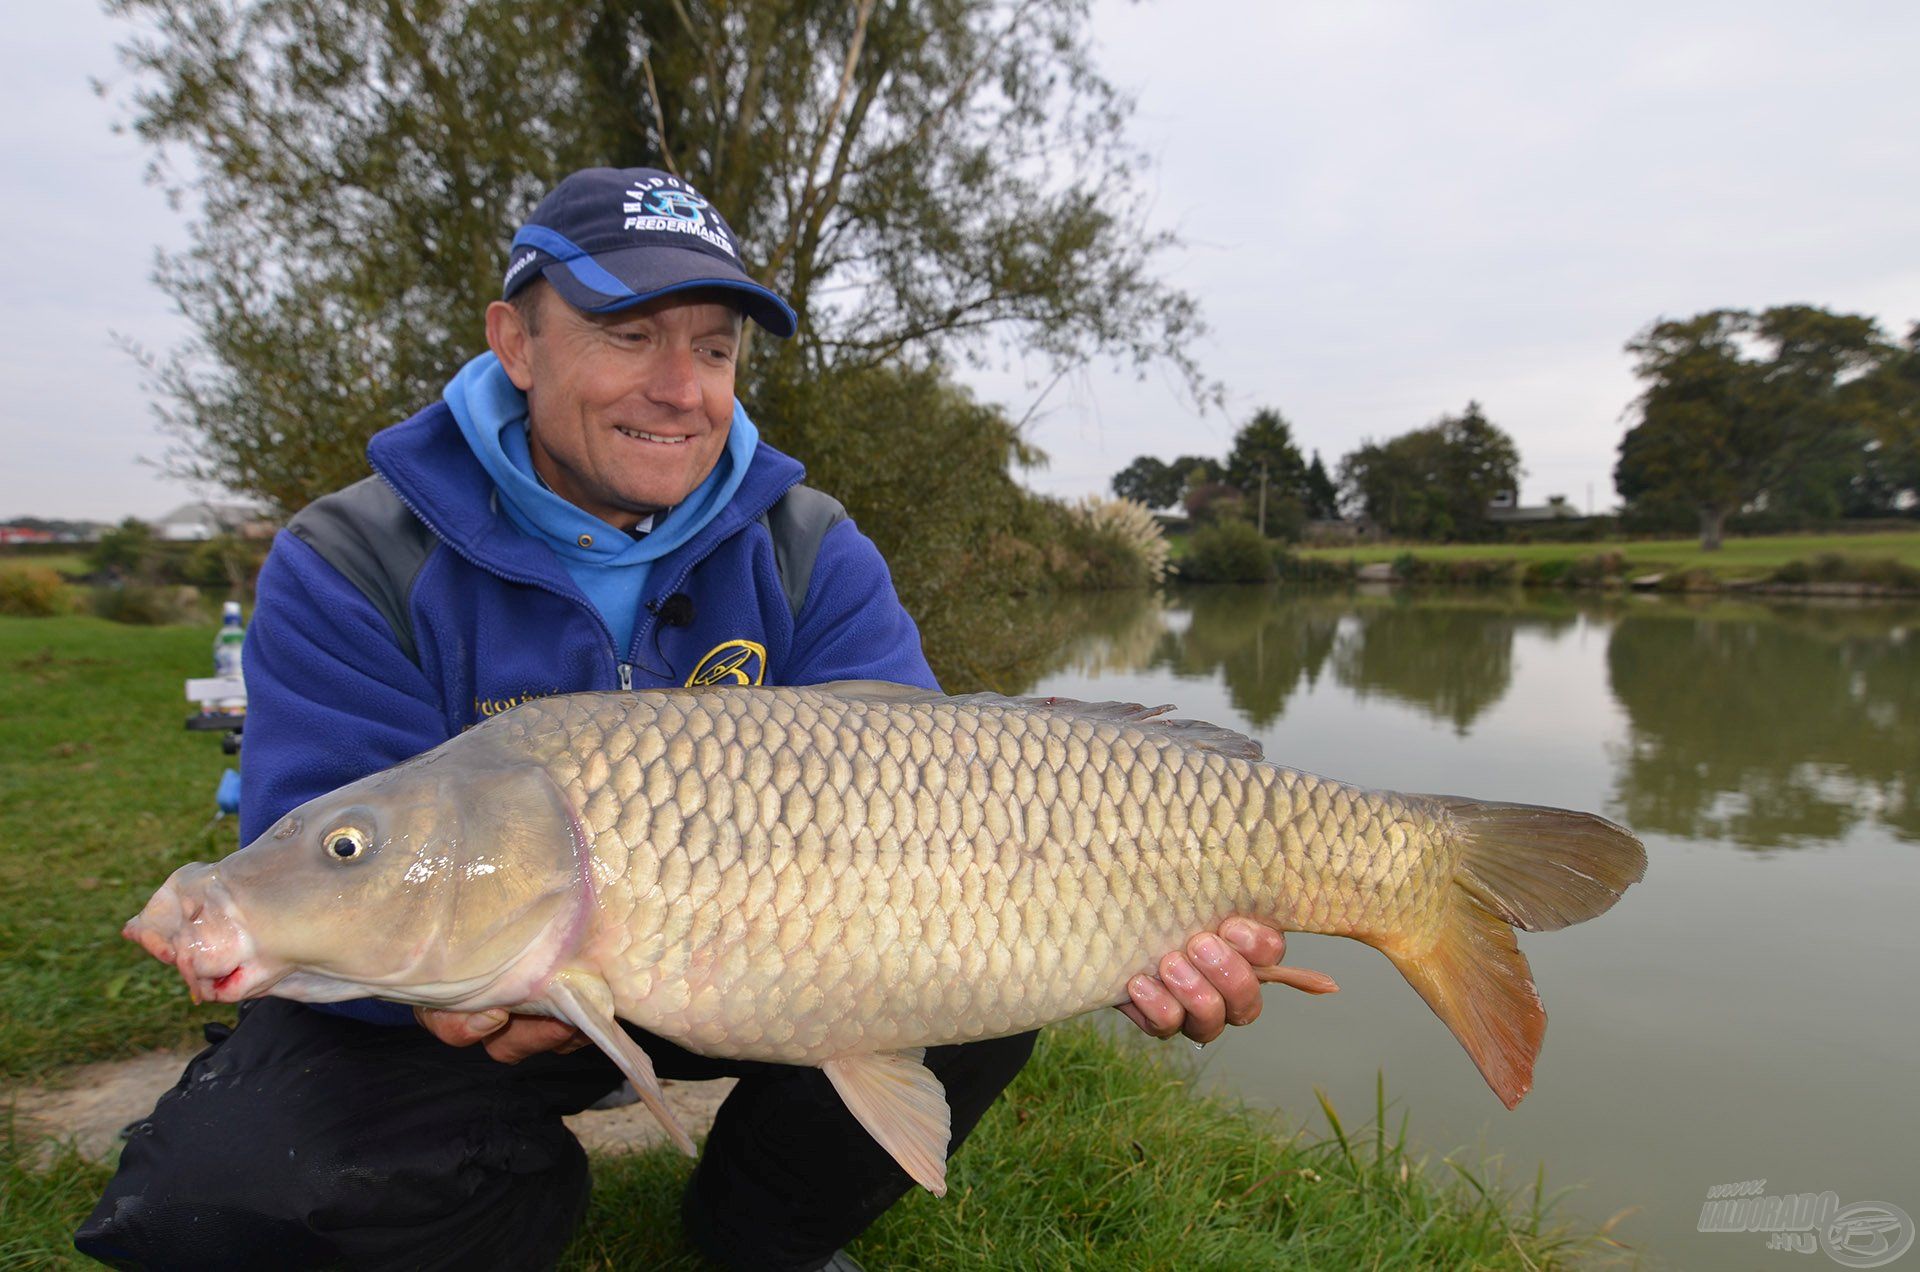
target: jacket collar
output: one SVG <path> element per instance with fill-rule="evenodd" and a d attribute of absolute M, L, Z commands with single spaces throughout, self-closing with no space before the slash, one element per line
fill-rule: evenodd
<path fill-rule="evenodd" d="M 493 480 L 470 449 L 448 405 L 439 401 L 407 420 L 377 433 L 368 444 L 368 458 L 374 469 L 437 536 L 470 562 L 512 581 L 542 586 L 586 601 L 551 550 L 518 530 L 500 507 Z M 801 464 L 762 441 L 757 446 L 746 475 L 726 507 L 686 543 L 655 563 L 654 578 L 666 589 L 718 545 L 761 516 L 805 475 Z"/>

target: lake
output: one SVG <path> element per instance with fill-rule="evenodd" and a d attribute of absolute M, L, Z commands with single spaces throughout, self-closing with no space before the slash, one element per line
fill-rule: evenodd
<path fill-rule="evenodd" d="M 1205 1049 L 1204 1084 L 1305 1119 L 1322 1088 L 1350 1126 L 1372 1117 L 1376 1073 L 1434 1162 L 1454 1147 L 1500 1155 L 1509 1183 L 1529 1183 L 1544 1162 L 1549 1186 L 1577 1186 L 1561 1207 L 1591 1225 L 1626 1210 L 1614 1234 L 1653 1266 L 1708 1269 L 1838 1266 L 1769 1249 L 1766 1234 L 1697 1231 L 1709 1187 L 1764 1180 L 1766 1194 L 1836 1191 L 1841 1205 L 1882 1200 L 1920 1217 L 1920 987 L 1920 606 L 1482 593 L 1290 594 L 1283 589 L 1220 587 L 1076 601 L 1075 638 L 1028 688 L 1041 694 L 1163 703 L 1258 737 L 1272 761 L 1371 787 L 1461 794 L 1598 811 L 1636 830 L 1649 848 L 1648 877 L 1601 919 L 1563 931 L 1520 936 L 1551 1020 L 1532 1092 L 1514 1113 L 1502 1109 L 1461 1049 L 1381 954 L 1342 938 L 1292 937 L 1288 962 L 1334 974 L 1343 992 L 1320 1000 L 1270 989 L 1262 1019 Z"/>

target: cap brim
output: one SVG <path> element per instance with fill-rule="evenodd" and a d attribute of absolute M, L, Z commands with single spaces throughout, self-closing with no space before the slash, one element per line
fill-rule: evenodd
<path fill-rule="evenodd" d="M 771 334 L 784 339 L 794 334 L 798 318 L 783 299 L 739 270 L 731 270 L 709 253 L 658 246 L 646 246 L 609 251 L 575 261 L 548 263 L 540 274 L 574 308 L 591 313 L 614 313 L 670 294 L 701 289 L 717 289 L 737 293 L 738 308 Z"/>

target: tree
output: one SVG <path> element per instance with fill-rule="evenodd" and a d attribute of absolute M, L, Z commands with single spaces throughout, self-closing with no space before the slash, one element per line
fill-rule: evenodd
<path fill-rule="evenodd" d="M 1292 436 L 1291 426 L 1277 410 L 1261 409 L 1236 434 L 1221 479 L 1240 492 L 1249 513 L 1264 534 L 1289 540 L 1298 538 L 1307 515 L 1307 466 Z"/>
<path fill-rule="evenodd" d="M 1920 496 L 1920 321 L 1911 325 L 1904 343 L 1894 347 L 1862 388 L 1871 405 L 1867 415 L 1867 437 L 1863 452 L 1863 470 L 1857 484 L 1857 507 L 1867 515 L 1885 515 Z"/>
<path fill-rule="evenodd" d="M 1186 474 L 1176 466 L 1166 464 L 1154 457 L 1142 455 L 1136 458 L 1112 479 L 1111 486 L 1114 493 L 1121 498 L 1134 500 L 1151 508 L 1163 508 L 1179 502 L 1186 486 Z"/>
<path fill-rule="evenodd" d="M 1183 476 L 1183 492 L 1204 484 L 1224 481 L 1225 469 L 1221 461 L 1208 456 L 1181 456 L 1171 461 L 1169 467 Z"/>
<path fill-rule="evenodd" d="M 1223 481 L 1199 481 L 1188 485 L 1183 498 L 1184 507 L 1190 519 L 1197 524 L 1213 524 L 1247 520 L 1248 506 L 1245 497 L 1236 487 Z"/>
<path fill-rule="evenodd" d="M 1303 489 L 1303 494 L 1308 516 L 1317 519 L 1331 519 L 1339 517 L 1338 491 L 1316 449 L 1307 468 Z"/>
<path fill-rule="evenodd" d="M 1762 311 L 1715 310 L 1684 320 L 1661 320 L 1647 327 L 1626 346 L 1646 387 L 1636 403 L 1641 420 L 1621 439 L 1615 485 L 1627 503 L 1686 504 L 1696 510 L 1703 549 L 1719 548 L 1728 516 L 1768 494 L 1808 499 L 1809 464 L 1817 467 L 1837 455 L 1858 456 L 1864 441 L 1860 430 L 1877 409 L 1875 371 L 1891 355 L 1874 320 L 1795 304 Z"/>
<path fill-rule="evenodd" d="M 1307 469 L 1305 461 L 1293 439 L 1291 426 L 1278 411 L 1262 408 L 1236 434 L 1226 462 L 1226 479 L 1252 501 L 1257 501 L 1264 483 L 1270 498 L 1276 493 L 1296 496 L 1304 487 Z"/>
<path fill-rule="evenodd" d="M 1518 450 L 1510 436 L 1487 419 L 1477 402 L 1470 402 L 1460 416 L 1443 416 L 1433 424 L 1381 443 L 1365 443 L 1340 461 L 1341 483 L 1349 499 L 1389 532 L 1407 537 L 1437 539 L 1480 537 L 1491 527 L 1486 510 L 1496 493 L 1516 488 L 1521 471 Z"/>
<path fill-rule="evenodd" d="M 146 581 L 153 572 L 155 544 L 150 524 L 129 516 L 115 527 L 103 533 L 86 554 L 91 571 L 116 579 Z"/>
<path fill-rule="evenodd" d="M 109 10 L 140 28 L 121 49 L 132 74 L 131 127 L 156 150 L 155 175 L 171 194 L 198 202 L 189 248 L 161 259 L 157 278 L 196 329 L 192 346 L 149 361 L 177 441 L 172 469 L 294 508 L 362 473 L 365 438 L 426 402 L 482 343 L 480 311 L 498 293 L 508 234 L 560 174 L 590 164 L 666 166 L 688 179 L 727 213 L 748 252 L 747 271 L 793 300 L 801 335 L 748 369 L 761 384 L 891 365 L 925 368 L 987 353 L 995 336 L 1016 340 L 1064 369 L 1095 357 L 1169 361 L 1198 389 L 1187 343 L 1201 330 L 1193 300 L 1152 273 L 1168 238 L 1143 229 L 1137 192 L 1143 158 L 1123 142 L 1130 105 L 1094 67 L 1085 0 L 801 0 L 390 0 L 109 0 Z"/>

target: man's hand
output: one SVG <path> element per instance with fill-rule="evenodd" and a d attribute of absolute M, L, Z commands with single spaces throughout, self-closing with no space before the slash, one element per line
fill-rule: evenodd
<path fill-rule="evenodd" d="M 1278 967 L 1286 951 L 1283 933 L 1246 919 L 1232 918 L 1222 924 L 1218 933 L 1201 933 L 1190 939 L 1184 951 L 1171 952 L 1160 960 L 1158 978 L 1142 974 L 1132 978 L 1127 987 L 1130 1000 L 1117 1008 L 1145 1032 L 1162 1040 L 1180 1032 L 1202 1045 L 1217 1038 L 1228 1025 L 1245 1025 L 1258 1017 L 1262 1007 L 1261 982 L 1283 983 L 1310 993 L 1333 992 L 1338 986 L 1321 972 Z"/>
<path fill-rule="evenodd" d="M 461 1047 L 483 1043 L 490 1058 L 505 1064 L 514 1064 L 533 1055 L 549 1051 L 566 1054 L 587 1045 L 589 1040 L 585 1034 L 567 1022 L 543 1016 L 509 1014 L 503 1008 L 474 1013 L 453 1012 L 415 1007 L 415 1015 L 420 1024 L 442 1042 Z"/>

